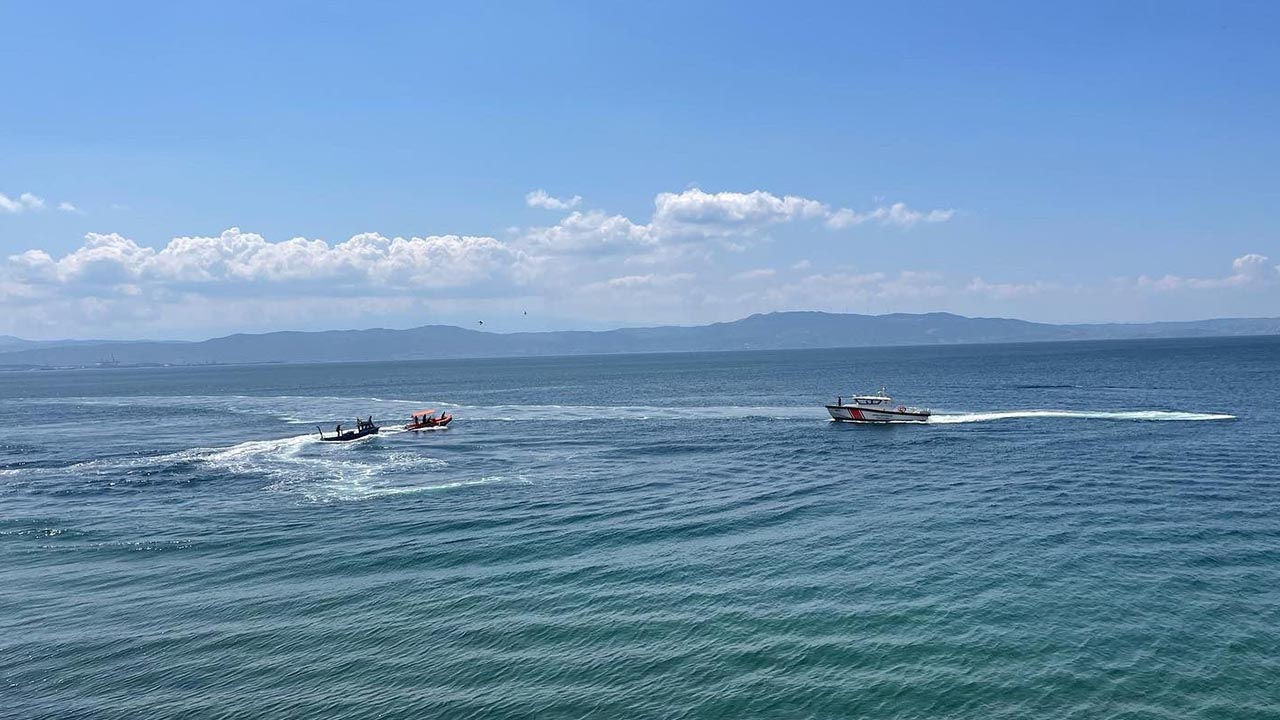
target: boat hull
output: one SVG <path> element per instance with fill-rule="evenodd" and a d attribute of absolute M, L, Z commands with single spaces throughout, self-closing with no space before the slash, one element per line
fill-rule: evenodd
<path fill-rule="evenodd" d="M 927 410 L 904 409 L 900 410 L 895 408 L 875 409 L 862 406 L 850 405 L 827 405 L 826 407 L 833 420 L 845 422 L 878 423 L 904 423 L 909 422 L 920 423 L 927 422 L 930 414 Z"/>

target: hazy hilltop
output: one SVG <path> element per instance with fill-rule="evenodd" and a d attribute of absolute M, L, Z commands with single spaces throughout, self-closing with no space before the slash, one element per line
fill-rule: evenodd
<path fill-rule="evenodd" d="M 379 329 L 230 335 L 200 342 L 122 342 L 70 341 L 39 343 L 13 338 L 0 338 L 0 366 L 92 366 L 109 359 L 124 364 L 177 364 L 350 361 L 696 351 L 714 351 L 1118 339 L 1233 336 L 1280 334 L 1280 318 L 1228 319 L 1162 323 L 1057 325 L 999 318 L 971 318 L 947 313 L 868 315 L 809 312 L 784 312 L 755 315 L 736 321 L 699 326 L 669 326 L 592 331 L 494 333 L 434 324 L 405 330 Z"/>
<path fill-rule="evenodd" d="M 87 340 L 76 340 L 72 339 L 37 341 L 29 340 L 9 335 L 0 335 L 0 353 L 5 353 L 31 349 L 48 348 L 72 346 L 115 346 L 123 341 Z"/>

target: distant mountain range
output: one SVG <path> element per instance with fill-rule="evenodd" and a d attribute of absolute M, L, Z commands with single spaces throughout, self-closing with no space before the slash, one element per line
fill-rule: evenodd
<path fill-rule="evenodd" d="M 124 365 L 350 361 L 700 351 L 714 351 L 1088 340 L 1266 335 L 1280 334 L 1280 318 L 1224 319 L 1183 322 L 1057 325 L 999 318 L 970 318 L 947 313 L 866 315 L 813 312 L 784 312 L 754 315 L 737 321 L 690 327 L 672 326 L 592 331 L 493 333 L 439 325 L 400 330 L 381 329 L 232 335 L 199 342 L 28 341 L 6 336 L 0 337 L 0 367 L 95 366 L 106 362 Z"/>
<path fill-rule="evenodd" d="M 68 340 L 34 341 L 7 335 L 0 335 L 0 353 L 28 349 L 77 345 L 90 345 L 111 344 L 116 341 L 90 340 Z"/>

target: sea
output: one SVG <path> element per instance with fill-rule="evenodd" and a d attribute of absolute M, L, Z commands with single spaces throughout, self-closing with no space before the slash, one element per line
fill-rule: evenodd
<path fill-rule="evenodd" d="M 1280 337 L 322 364 L 0 372 L 0 718 L 1277 718 L 1280 710 Z M 901 403 L 933 408 L 929 423 L 881 426 L 833 423 L 823 403 L 883 386 Z M 317 431 L 372 415 L 384 431 L 354 443 L 321 443 Z M 398 430 L 416 410 L 454 413 L 452 428 L 420 434 Z"/>

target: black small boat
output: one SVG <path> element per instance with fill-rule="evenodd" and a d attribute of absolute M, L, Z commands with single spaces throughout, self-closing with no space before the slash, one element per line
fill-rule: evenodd
<path fill-rule="evenodd" d="M 355 440 L 370 435 L 378 434 L 380 428 L 373 421 L 371 416 L 366 420 L 356 418 L 356 429 L 343 430 L 341 424 L 337 425 L 333 434 L 326 436 L 321 428 L 317 426 L 322 441 L 338 442 Z"/>

